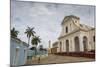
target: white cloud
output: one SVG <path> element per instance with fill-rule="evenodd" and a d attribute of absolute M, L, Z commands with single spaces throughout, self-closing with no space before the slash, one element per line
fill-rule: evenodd
<path fill-rule="evenodd" d="M 60 25 L 64 17 L 64 16 L 73 14 L 74 15 L 79 16 L 81 18 L 81 22 L 85 23 L 92 26 L 94 25 L 94 8 L 96 7 L 92 6 L 88 6 L 76 5 L 58 4 L 42 3 L 31 2 L 17 1 L 12 1 L 11 6 L 11 27 L 15 27 L 16 29 L 20 31 L 19 39 L 20 37 L 22 40 L 27 42 L 27 38 L 25 34 L 24 33 L 24 32 L 27 27 L 28 26 L 35 27 L 35 30 L 40 37 L 41 37 L 42 41 L 42 43 L 40 44 L 42 44 L 46 47 L 48 47 L 48 40 L 51 40 L 53 42 L 56 40 L 59 35 L 61 29 L 61 25 Z"/>

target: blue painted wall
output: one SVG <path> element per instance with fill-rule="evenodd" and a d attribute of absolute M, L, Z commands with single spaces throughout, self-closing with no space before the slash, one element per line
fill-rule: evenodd
<path fill-rule="evenodd" d="M 24 65 L 26 61 L 27 57 L 27 50 L 24 50 L 28 48 L 26 45 L 28 44 L 26 44 L 21 41 L 19 41 L 13 38 L 11 38 L 10 52 L 10 65 L 15 65 L 13 64 L 20 65 Z M 16 48 L 19 48 L 18 55 L 18 60 L 17 58 L 18 62 L 19 63 L 14 62 L 14 56 L 16 56 Z"/>
<path fill-rule="evenodd" d="M 11 38 L 10 51 L 10 65 L 15 65 L 19 66 L 20 65 L 24 65 L 27 59 L 31 59 L 32 57 L 33 56 L 35 56 L 35 51 L 34 50 L 30 50 L 28 47 L 28 44 L 25 43 L 17 39 Z M 43 55 L 48 54 L 47 51 L 43 51 L 45 50 L 41 51 L 38 49 L 37 50 L 37 55 Z M 19 51 L 18 52 L 18 58 L 17 59 L 18 61 L 16 63 L 16 59 L 14 57 L 16 56 L 16 49 L 17 47 Z M 14 60 L 14 58 L 15 59 L 15 63 Z M 31 56 L 31 58 L 29 57 Z M 25 49 L 26 49 L 26 50 L 25 51 Z"/>

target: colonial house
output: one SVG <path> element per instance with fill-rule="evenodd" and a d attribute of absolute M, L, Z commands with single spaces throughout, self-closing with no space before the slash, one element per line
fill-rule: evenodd
<path fill-rule="evenodd" d="M 57 41 L 53 43 L 52 45 L 51 52 L 54 53 L 52 54 L 57 53 L 58 43 Z"/>
<path fill-rule="evenodd" d="M 58 39 L 58 43 L 57 46 L 58 44 L 57 52 L 81 52 L 95 50 L 95 28 L 89 26 L 84 24 L 80 24 L 80 18 L 76 16 L 70 15 L 68 16 L 66 16 L 63 20 L 61 24 L 62 28 L 61 34 L 60 35 Z"/>
<path fill-rule="evenodd" d="M 17 66 L 24 65 L 26 62 L 27 58 L 27 54 L 28 44 L 24 42 L 17 38 L 11 38 L 10 52 L 10 65 L 13 66 Z"/>

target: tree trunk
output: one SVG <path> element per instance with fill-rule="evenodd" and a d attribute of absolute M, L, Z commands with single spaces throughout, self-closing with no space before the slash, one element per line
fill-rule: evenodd
<path fill-rule="evenodd" d="M 28 45 L 29 47 L 30 39 L 30 38 L 28 38 Z"/>
<path fill-rule="evenodd" d="M 37 54 L 37 45 L 35 48 L 35 57 Z"/>
<path fill-rule="evenodd" d="M 37 48 L 35 48 L 35 55 L 37 55 Z"/>

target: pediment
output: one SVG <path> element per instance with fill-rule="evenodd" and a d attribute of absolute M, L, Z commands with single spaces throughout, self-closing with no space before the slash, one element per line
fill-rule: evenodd
<path fill-rule="evenodd" d="M 62 23 L 63 24 L 69 21 L 74 19 L 79 20 L 80 18 L 76 16 L 72 15 L 68 15 L 70 16 L 65 16 Z"/>

